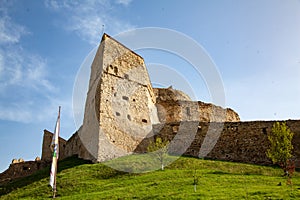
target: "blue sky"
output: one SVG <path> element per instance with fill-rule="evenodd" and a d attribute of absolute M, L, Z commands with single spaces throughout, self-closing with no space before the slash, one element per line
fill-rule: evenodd
<path fill-rule="evenodd" d="M 77 72 L 85 58 L 99 43 L 104 25 L 105 32 L 112 36 L 126 30 L 145 27 L 158 27 L 172 29 L 187 35 L 192 38 L 204 48 L 216 65 L 222 78 L 226 97 L 226 106 L 232 108 L 238 112 L 242 120 L 300 119 L 300 0 L 227 0 L 187 1 L 171 0 L 167 1 L 127 0 L 74 1 L 62 0 L 48 0 L 40 1 L 26 0 L 10 1 L 0 0 L 0 139 L 2 144 L 0 148 L 1 157 L 0 171 L 6 169 L 13 158 L 23 158 L 30 161 L 41 154 L 42 137 L 44 128 L 53 131 L 59 104 L 62 106 L 61 125 L 61 136 L 68 139 L 76 129 L 73 117 L 72 102 L 73 87 Z M 189 82 L 194 90 L 196 99 L 209 102 L 211 99 L 202 79 L 197 80 L 190 74 L 184 70 L 185 62 L 164 52 L 150 51 L 145 50 L 137 52 L 145 58 L 146 63 L 160 63 L 176 70 L 186 78 L 190 78 Z M 155 76 L 155 70 L 149 76 Z"/>

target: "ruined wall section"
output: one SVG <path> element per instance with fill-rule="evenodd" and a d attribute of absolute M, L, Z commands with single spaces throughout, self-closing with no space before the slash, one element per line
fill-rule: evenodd
<path fill-rule="evenodd" d="M 205 103 L 200 101 L 196 102 L 192 101 L 187 95 L 180 91 L 169 88 L 166 89 L 162 88 L 155 88 L 154 91 L 156 98 L 156 104 L 159 118 L 161 122 L 175 122 L 186 121 L 217 122 L 222 122 L 226 121 L 229 122 L 233 122 L 240 121 L 239 115 L 233 110 L 229 108 L 223 109 L 222 107 L 214 105 L 209 103 Z"/>
<path fill-rule="evenodd" d="M 39 170 L 44 168 L 49 165 L 47 164 L 49 163 L 40 160 L 38 161 L 29 161 L 17 163 L 12 163 L 7 170 L 2 173 L 0 173 L 0 185 L 6 184 L 7 183 L 13 180 L 31 175 L 32 174 Z"/>
<path fill-rule="evenodd" d="M 43 140 L 42 149 L 42 155 L 41 159 L 46 162 L 50 162 L 52 161 L 52 157 L 51 144 L 53 136 L 53 133 L 47 130 L 44 130 Z M 60 137 L 59 138 L 59 158 L 60 160 L 65 158 L 68 156 L 64 153 L 66 152 L 65 150 L 67 141 Z"/>

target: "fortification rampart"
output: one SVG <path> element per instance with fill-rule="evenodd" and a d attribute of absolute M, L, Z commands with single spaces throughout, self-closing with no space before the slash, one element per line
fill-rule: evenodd
<path fill-rule="evenodd" d="M 270 159 L 266 155 L 266 151 L 270 144 L 266 135 L 271 134 L 272 127 L 275 121 L 252 121 L 250 122 L 224 122 L 226 123 L 213 122 L 209 123 L 205 122 L 199 122 L 197 132 L 191 143 L 183 155 L 199 157 L 200 153 L 200 149 L 207 134 L 208 128 L 213 129 L 222 127 L 222 131 L 216 142 L 214 148 L 204 157 L 206 158 L 230 161 L 265 165 L 272 164 Z M 157 125 L 156 130 L 160 130 L 154 136 L 146 139 L 142 142 L 136 150 L 138 152 L 146 152 L 148 143 L 158 137 L 160 137 L 166 140 L 172 141 L 178 133 L 179 127 L 186 123 L 192 123 L 190 122 L 176 122 L 174 123 L 169 123 L 162 125 Z M 292 141 L 294 148 L 293 153 L 297 168 L 300 167 L 300 120 L 287 120 L 287 126 L 295 133 Z M 178 149 L 182 149 L 187 144 L 183 142 L 176 142 Z M 177 154 L 177 149 L 169 149 L 171 154 Z M 189 135 L 186 135 L 187 140 L 189 140 Z"/>

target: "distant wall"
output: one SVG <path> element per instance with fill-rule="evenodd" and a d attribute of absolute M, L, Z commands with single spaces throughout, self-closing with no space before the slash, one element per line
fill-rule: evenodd
<path fill-rule="evenodd" d="M 50 146 L 51 146 L 52 139 L 53 135 L 54 134 L 47 130 L 44 130 L 43 142 L 42 149 L 42 155 L 41 159 L 46 162 L 51 162 L 52 160 L 52 154 Z M 59 140 L 59 158 L 60 160 L 66 158 L 65 151 L 65 149 L 67 141 L 60 137 Z"/>
<path fill-rule="evenodd" d="M 47 163 L 43 161 L 28 161 L 24 162 L 11 164 L 7 170 L 2 173 L 0 173 L 0 185 L 5 184 L 11 181 L 12 180 L 23 177 L 28 176 L 41 169 L 46 167 L 47 165 Z"/>

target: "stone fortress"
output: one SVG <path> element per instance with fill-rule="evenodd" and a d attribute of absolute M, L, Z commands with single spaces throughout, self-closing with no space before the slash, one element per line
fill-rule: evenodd
<path fill-rule="evenodd" d="M 158 137 L 171 141 L 169 150 L 170 154 L 189 156 L 257 164 L 271 164 L 265 153 L 269 145 L 267 135 L 271 130 L 274 121 L 257 121 L 241 122 L 239 116 L 234 110 L 199 101 L 192 101 L 186 94 L 171 87 L 167 88 L 152 88 L 149 76 L 143 58 L 106 34 L 104 34 L 92 64 L 88 91 L 86 100 L 83 126 L 67 140 L 60 138 L 60 159 L 76 155 L 81 158 L 95 162 L 100 162 L 135 153 L 145 153 L 149 142 Z M 45 129 L 44 132 L 41 160 L 18 163 L 12 163 L 9 169 L 0 174 L 0 184 L 6 180 L 28 175 L 41 168 L 45 167 L 53 159 L 50 147 L 53 134 Z M 297 167 L 300 167 L 300 120 L 288 120 L 287 125 L 295 134 L 293 140 L 294 150 L 293 154 Z"/>

